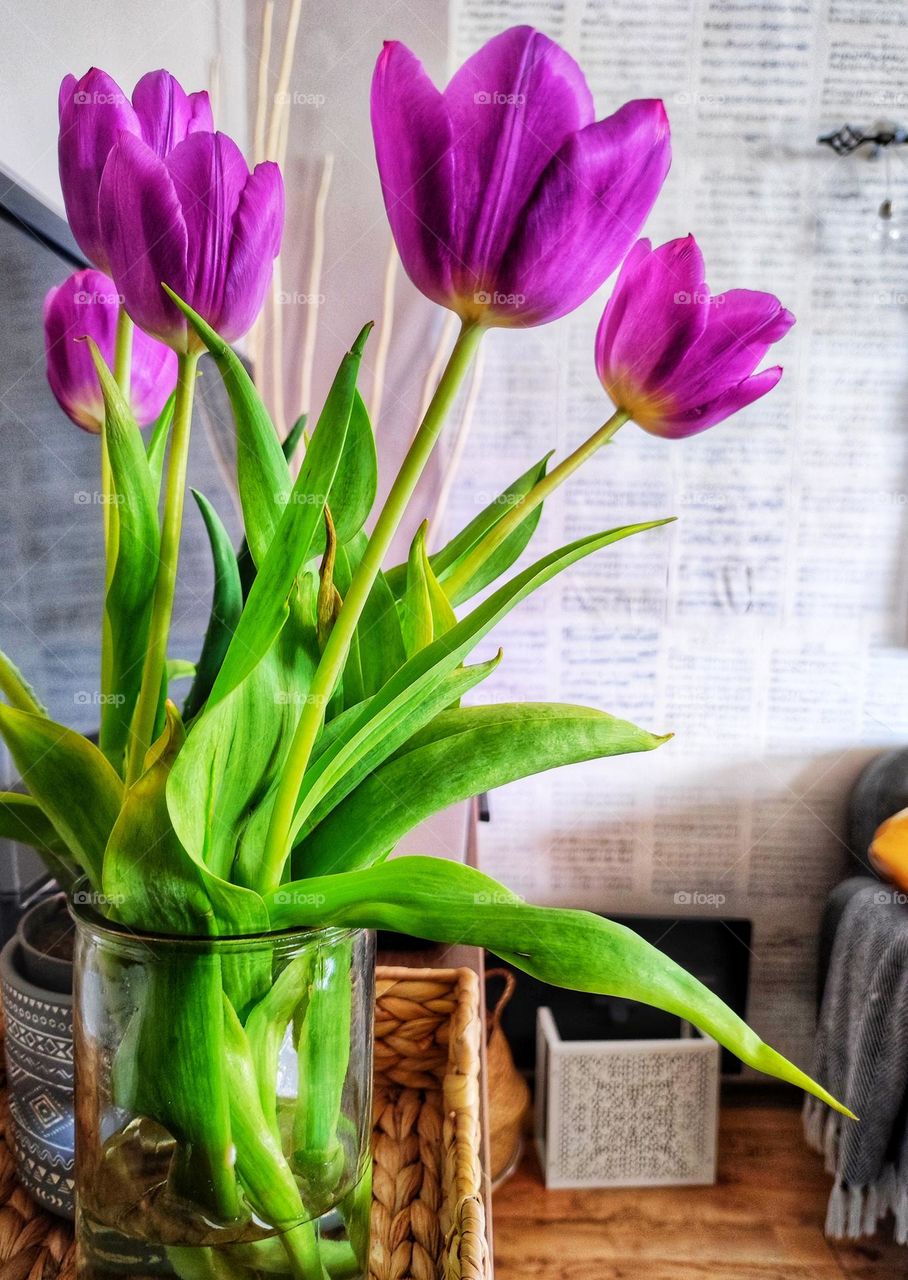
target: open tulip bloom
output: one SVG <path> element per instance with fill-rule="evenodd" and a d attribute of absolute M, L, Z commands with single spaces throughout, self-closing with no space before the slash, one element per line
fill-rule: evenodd
<path fill-rule="evenodd" d="M 577 562 L 637 535 L 660 537 L 661 517 L 589 534 L 513 570 L 537 527 L 541 502 L 629 418 L 659 435 L 682 436 L 708 427 L 770 389 L 780 371 L 753 371 L 793 319 L 771 295 L 736 291 L 710 298 L 694 240 L 631 247 L 670 163 L 662 103 L 631 103 L 597 124 L 581 73 L 565 52 L 537 32 L 517 28 L 489 42 L 439 93 L 402 45 L 385 46 L 376 68 L 372 110 L 380 174 L 394 235 L 413 282 L 464 322 L 447 367 L 385 503 L 377 512 L 375 437 L 356 384 L 369 324 L 344 353 L 295 477 L 286 459 L 302 436 L 300 422 L 284 450 L 256 388 L 229 344 L 256 319 L 281 237 L 284 195 L 274 165 L 250 173 L 231 140 L 204 130 L 182 97 L 180 138 L 167 145 L 144 92 L 110 146 L 110 122 L 99 119 L 97 149 L 84 126 L 80 155 L 107 146 L 95 226 L 126 315 L 179 353 L 178 387 L 146 445 L 139 433 L 171 388 L 170 362 L 142 334 L 131 356 L 137 374 L 157 359 L 156 396 L 142 379 L 137 396 L 126 357 L 111 371 L 110 322 L 77 324 L 59 292 L 47 304 L 52 382 L 62 404 L 82 426 L 99 426 L 117 530 L 107 541 L 100 745 L 51 720 L 12 660 L 0 655 L 0 729 L 30 793 L 0 796 L 0 834 L 34 844 L 67 889 L 80 877 L 108 917 L 135 932 L 233 937 L 324 926 L 381 928 L 484 947 L 545 982 L 644 1001 L 691 1021 L 751 1065 L 844 1108 L 749 1029 L 715 994 L 629 930 L 588 912 L 529 906 L 476 869 L 422 856 L 388 858 L 403 835 L 432 813 L 483 791 L 556 766 L 659 748 L 667 738 L 587 706 L 481 702 L 472 692 L 493 674 L 501 656 L 467 665 L 469 654 L 525 596 Z M 430 556 L 421 526 L 405 564 L 386 567 L 388 548 L 486 326 L 540 324 L 578 306 L 629 253 L 598 335 L 595 363 L 617 412 L 559 465 L 532 464 L 463 530 Z M 302 1004 L 273 996 L 273 972 L 239 983 L 227 968 L 217 991 L 197 989 L 192 1043 L 170 1035 L 167 1054 L 137 1059 L 137 1036 L 123 1037 L 119 1078 L 150 1080 L 152 1119 L 180 1140 L 180 1115 L 194 1115 L 193 1151 L 226 1152 L 226 1178 L 262 1223 L 308 1222 L 303 1147 L 290 1159 L 239 1110 L 228 1135 L 207 1116 L 203 1082 L 222 1077 L 235 1100 L 255 1076 L 258 1035 L 311 1037 L 306 1060 L 323 1130 L 338 1124 L 337 1060 L 314 1031 L 344 1007 L 346 977 L 327 981 Z M 183 506 L 196 358 L 208 350 L 233 406 L 245 545 L 239 558 L 210 503 L 196 494 L 211 542 L 216 578 L 210 620 L 182 710 L 167 697 L 168 636 Z M 312 1253 L 287 1245 L 286 1274 L 322 1279 Z M 256 1084 L 264 1106 L 274 1109 L 276 1081 L 265 1072 Z M 97 378 L 85 409 L 86 351 Z M 227 1015 L 236 1053 L 218 1046 Z M 89 341 L 60 351 L 68 333 Z"/>

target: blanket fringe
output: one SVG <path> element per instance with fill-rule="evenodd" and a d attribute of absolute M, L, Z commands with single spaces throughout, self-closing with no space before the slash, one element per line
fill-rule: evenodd
<path fill-rule="evenodd" d="M 828 1108 L 817 1099 L 807 1096 L 805 1099 L 802 1111 L 802 1123 L 805 1140 L 810 1147 L 819 1153 L 823 1153 L 823 1131 L 825 1118 Z"/>

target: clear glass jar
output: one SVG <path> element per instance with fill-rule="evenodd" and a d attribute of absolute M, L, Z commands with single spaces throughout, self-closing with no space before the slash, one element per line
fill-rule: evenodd
<path fill-rule="evenodd" d="M 82 902 L 72 907 L 77 926 L 74 999 L 78 1275 L 84 1280 L 152 1276 L 196 1280 L 339 1280 L 367 1275 L 371 1197 L 371 1098 L 374 995 L 374 935 L 365 930 L 303 930 L 235 938 L 186 938 L 143 934 L 109 923 Z"/>

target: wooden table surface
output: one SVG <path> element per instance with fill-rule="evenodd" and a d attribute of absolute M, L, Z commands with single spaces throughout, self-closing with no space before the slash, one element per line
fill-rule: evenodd
<path fill-rule="evenodd" d="M 529 1149 L 517 1174 L 494 1195 L 496 1280 L 907 1280 L 908 1247 L 894 1245 L 887 1226 L 879 1239 L 836 1245 L 824 1239 L 823 1224 L 831 1181 L 819 1156 L 804 1145 L 798 1108 L 749 1092 L 722 1099 L 718 1183 L 712 1187 L 588 1191 L 545 1191 L 534 1152 Z"/>

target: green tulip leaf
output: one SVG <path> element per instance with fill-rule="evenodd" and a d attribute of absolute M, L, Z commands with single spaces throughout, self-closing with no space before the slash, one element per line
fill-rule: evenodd
<path fill-rule="evenodd" d="M 194 858 L 222 880 L 235 878 L 239 839 L 264 802 L 280 770 L 311 683 L 314 665 L 310 655 L 292 642 L 285 629 L 251 673 L 217 703 L 209 701 L 190 726 L 185 743 L 174 764 L 167 788 L 168 809 L 181 843 Z M 254 888 L 254 873 L 246 883 Z"/>
<path fill-rule="evenodd" d="M 426 548 L 428 522 L 424 521 L 413 539 L 408 560 L 406 586 L 399 605 L 400 623 L 406 654 L 408 659 L 431 644 L 433 640 L 449 631 L 456 625 L 457 619 L 449 602 L 433 571 Z"/>
<path fill-rule="evenodd" d="M 374 695 L 403 664 L 406 656 L 396 603 L 383 574 L 379 572 L 374 582 L 351 643 L 344 668 L 342 689 L 345 708 L 349 708 Z M 345 596 L 368 542 L 365 533 L 361 532 L 337 549 L 334 580 L 341 597 Z"/>
<path fill-rule="evenodd" d="M 31 795 L 15 792 L 0 792 L 0 838 L 29 846 L 37 851 L 48 869 L 64 890 L 69 891 L 82 873 L 80 868 L 73 860 L 67 847 L 37 801 Z"/>
<path fill-rule="evenodd" d="M 436 858 L 401 857 L 367 870 L 286 883 L 266 899 L 273 927 L 334 926 L 387 929 L 445 943 L 464 943 L 489 950 L 539 980 L 567 988 L 641 1001 L 690 1021 L 755 1069 L 800 1087 L 847 1116 L 851 1114 L 825 1090 L 764 1042 L 716 994 L 628 928 L 586 911 L 531 906 L 491 878 L 468 866 Z"/>
<path fill-rule="evenodd" d="M 244 535 L 237 557 L 242 586 L 243 600 L 247 597 L 256 573 L 256 567 L 249 548 L 248 542 Z M 304 413 L 299 416 L 282 442 L 281 447 L 285 460 L 289 464 L 304 433 L 307 425 L 308 415 Z"/>
<path fill-rule="evenodd" d="M 167 400 L 153 427 L 147 443 L 146 454 L 150 471 L 155 485 L 156 492 L 160 495 L 160 490 L 164 463 L 169 435 L 172 424 L 176 397 L 174 392 Z"/>
<path fill-rule="evenodd" d="M 191 490 L 203 519 L 209 540 L 214 567 L 214 584 L 211 610 L 205 636 L 196 669 L 196 676 L 183 708 L 183 718 L 188 721 L 197 714 L 206 701 L 225 657 L 232 637 L 236 630 L 243 605 L 243 596 L 237 559 L 228 534 L 213 506 L 198 490 Z"/>
<path fill-rule="evenodd" d="M 123 795 L 123 783 L 101 751 L 83 736 L 45 717 L 0 704 L 0 730 L 21 777 L 75 860 L 96 888 L 101 885 L 104 850 L 118 815 Z"/>
<path fill-rule="evenodd" d="M 263 561 L 285 509 L 290 485 L 290 474 L 273 424 L 262 400 L 241 360 L 227 343 L 186 303 L 165 285 L 165 290 L 184 314 L 209 351 L 221 375 L 234 415 L 237 432 L 237 481 L 246 535 L 254 562 L 258 565 Z"/>
<path fill-rule="evenodd" d="M 321 524 L 325 503 L 336 473 L 347 430 L 356 387 L 356 377 L 371 324 L 365 327 L 341 362 L 269 550 L 261 562 L 241 616 L 208 699 L 213 704 L 237 687 L 267 652 L 289 616 L 288 600 L 303 564 L 310 554 L 314 535 Z"/>
<path fill-rule="evenodd" d="M 18 668 L 6 654 L 0 651 L 0 691 L 11 705 L 23 711 L 46 716 L 46 710 L 37 697 L 35 693 Z"/>
<path fill-rule="evenodd" d="M 299 875 L 308 873 L 304 838 L 371 773 L 424 727 L 435 723 L 440 713 L 488 677 L 496 669 L 501 657 L 500 652 L 491 660 L 468 667 L 460 666 L 431 685 L 421 699 L 401 708 L 399 716 L 389 721 L 383 721 L 378 732 L 354 735 L 359 723 L 358 714 L 349 710 L 326 726 L 316 745 L 307 779 L 305 800 L 297 809 L 298 841 L 294 865 Z"/>
<path fill-rule="evenodd" d="M 516 703 L 466 707 L 442 712 L 382 766 L 371 772 L 295 851 L 309 876 L 369 866 L 395 847 L 401 837 L 430 815 L 460 801 L 524 777 L 569 764 L 654 749 L 667 740 L 603 712 L 586 707 L 557 704 Z"/>
<path fill-rule="evenodd" d="M 325 773 L 332 770 L 332 785 L 364 755 L 393 731 L 395 724 L 423 701 L 440 681 L 458 666 L 472 649 L 515 605 L 562 570 L 595 551 L 625 538 L 669 522 L 660 520 L 616 528 L 601 534 L 588 536 L 550 553 L 520 573 L 492 594 L 454 627 L 410 658 L 363 707 L 359 714 L 349 722 L 349 732 L 343 743 L 334 751 L 313 762 L 304 777 L 291 835 L 294 841 L 314 806 L 313 795 L 321 799 L 327 790 Z"/>
<path fill-rule="evenodd" d="M 335 526 L 335 533 L 339 544 L 348 543 L 360 533 L 371 511 L 377 490 L 378 468 L 374 435 L 366 407 L 358 391 L 355 391 L 343 448 L 328 500 Z M 325 548 L 324 529 L 322 527 L 313 541 L 313 554 L 322 555 Z"/>
<path fill-rule="evenodd" d="M 484 537 L 545 475 L 550 452 L 509 486 L 490 503 L 458 534 L 430 558 L 432 569 L 442 584 Z M 541 518 L 542 508 L 540 503 L 488 557 L 479 571 L 451 599 L 451 605 L 460 604 L 478 593 L 513 565 L 527 546 Z M 400 598 L 405 588 L 407 567 L 401 564 L 388 572 L 389 583 L 396 597 Z"/>

